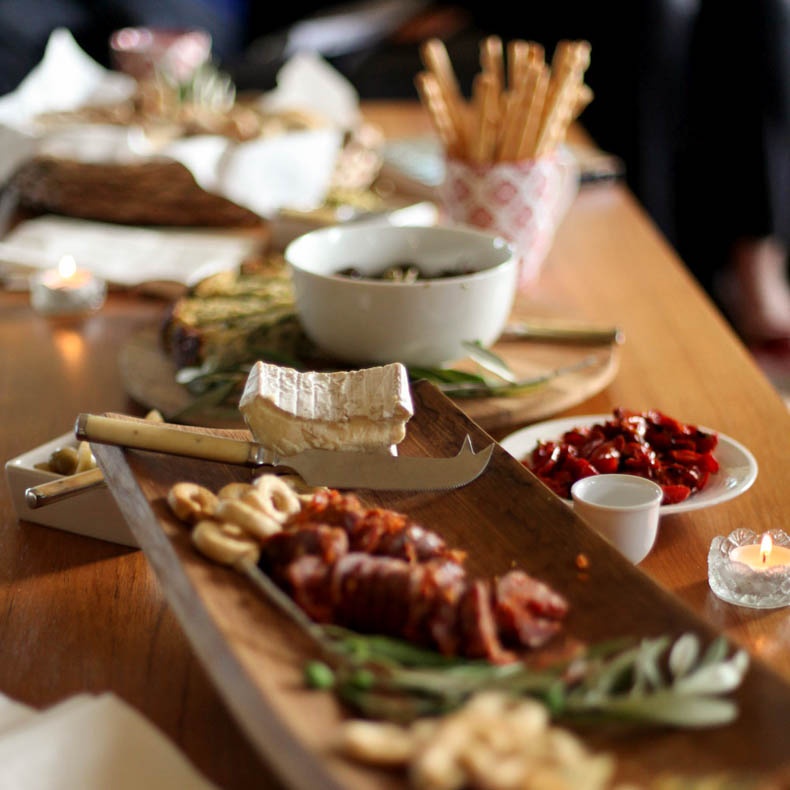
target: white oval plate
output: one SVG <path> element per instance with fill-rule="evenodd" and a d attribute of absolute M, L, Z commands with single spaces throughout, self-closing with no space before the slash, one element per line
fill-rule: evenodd
<path fill-rule="evenodd" d="M 712 433 L 718 433 L 718 444 L 713 454 L 719 463 L 719 471 L 710 475 L 707 483 L 703 490 L 676 504 L 664 505 L 660 508 L 661 516 L 691 511 L 722 503 L 738 496 L 747 490 L 755 481 L 758 471 L 756 459 L 748 449 L 734 439 L 705 427 L 699 426 L 701 430 Z M 549 420 L 525 427 L 505 437 L 501 442 L 502 447 L 518 460 L 522 460 L 530 454 L 540 440 L 558 440 L 567 431 L 577 427 L 586 427 L 612 419 L 612 414 L 578 416 Z M 571 500 L 562 500 L 571 505 Z"/>

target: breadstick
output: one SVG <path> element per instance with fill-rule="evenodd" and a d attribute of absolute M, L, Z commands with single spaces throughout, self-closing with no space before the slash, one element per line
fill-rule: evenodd
<path fill-rule="evenodd" d="M 574 120 L 579 117 L 586 107 L 590 104 L 594 97 L 594 93 L 590 87 L 583 83 L 577 88 L 575 103 L 573 108 L 571 120 Z"/>
<path fill-rule="evenodd" d="M 549 82 L 548 66 L 544 65 L 530 64 L 528 75 L 528 83 L 532 84 L 530 102 L 516 150 L 515 159 L 521 160 L 535 157 L 540 126 L 543 116 Z"/>
<path fill-rule="evenodd" d="M 452 65 L 444 43 L 435 37 L 424 43 L 420 51 L 423 62 L 436 79 L 453 125 L 456 131 L 459 153 L 463 154 L 466 149 L 467 135 L 467 127 L 464 109 L 464 104 Z"/>
<path fill-rule="evenodd" d="M 524 81 L 526 74 L 526 70 L 529 54 L 529 45 L 526 41 L 520 40 L 515 40 L 508 43 L 508 83 L 509 87 L 512 91 L 517 90 L 519 85 Z"/>
<path fill-rule="evenodd" d="M 542 119 L 540 125 L 535 151 L 536 156 L 544 155 L 563 139 L 573 117 L 577 93 L 582 83 L 584 73 L 589 64 L 590 52 L 590 44 L 585 41 L 572 42 L 568 41 L 560 41 L 557 46 L 552 61 L 552 73 Z"/>
<path fill-rule="evenodd" d="M 484 164 L 492 161 L 497 141 L 497 129 L 499 121 L 500 94 L 497 79 L 492 73 L 484 72 L 477 75 L 474 81 L 473 91 L 476 98 L 477 112 L 468 150 L 470 161 L 476 164 Z"/>
<path fill-rule="evenodd" d="M 437 81 L 434 75 L 428 72 L 419 72 L 415 78 L 415 84 L 423 104 L 428 112 L 434 127 L 449 155 L 454 156 L 460 155 L 459 142 L 456 128 L 452 121 Z"/>
<path fill-rule="evenodd" d="M 552 58 L 551 71 L 551 78 L 548 89 L 544 114 L 544 121 L 554 105 L 560 87 L 570 76 L 580 83 L 584 73 L 589 64 L 590 46 L 588 42 L 584 41 L 573 42 L 564 40 L 558 43 Z"/>
<path fill-rule="evenodd" d="M 508 161 L 516 158 L 519 138 L 525 122 L 528 106 L 526 91 L 526 85 L 522 85 L 518 90 L 508 91 L 505 96 L 505 102 L 504 117 L 495 155 L 496 161 Z"/>
<path fill-rule="evenodd" d="M 576 94 L 577 86 L 572 73 L 568 73 L 556 92 L 553 104 L 543 122 L 535 148 L 535 156 L 539 157 L 548 154 L 564 137 L 571 119 L 573 108 L 576 102 Z"/>
<path fill-rule="evenodd" d="M 488 36 L 481 44 L 480 59 L 482 68 L 484 72 L 492 74 L 497 81 L 498 89 L 502 92 L 505 83 L 504 66 L 503 47 L 501 39 L 497 36 Z"/>
<path fill-rule="evenodd" d="M 543 46 L 536 42 L 530 41 L 528 44 L 528 57 L 527 55 L 528 62 L 543 65 L 545 62 L 545 50 Z"/>
<path fill-rule="evenodd" d="M 549 69 L 542 44 L 515 39 L 507 44 L 507 62 L 503 56 L 503 41 L 497 36 L 489 36 L 480 43 L 481 73 L 474 79 L 471 105 L 464 100 L 445 45 L 437 37 L 426 41 L 419 51 L 427 70 L 416 75 L 415 82 L 420 97 L 449 157 L 465 158 L 476 165 L 497 161 L 517 161 L 546 155 L 565 137 L 568 127 L 593 99 L 593 92 L 583 81 L 590 59 L 589 42 L 564 40 L 557 43 Z"/>

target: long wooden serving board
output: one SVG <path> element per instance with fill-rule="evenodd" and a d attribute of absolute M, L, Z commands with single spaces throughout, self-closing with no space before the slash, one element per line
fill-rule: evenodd
<path fill-rule="evenodd" d="M 380 772 L 348 762 L 335 751 L 336 727 L 346 714 L 328 692 L 305 689 L 302 677 L 304 662 L 316 654 L 304 635 L 234 571 L 208 562 L 192 548 L 187 529 L 172 517 L 164 499 L 171 484 L 190 479 L 215 490 L 229 481 L 250 479 L 249 469 L 95 444 L 95 453 L 121 510 L 158 577 L 167 598 L 203 664 L 254 747 L 287 785 L 306 790 L 318 787 L 368 789 L 406 786 L 399 774 Z M 571 609 L 566 625 L 569 635 L 592 642 L 624 635 L 641 636 L 695 632 L 706 642 L 716 635 L 689 610 L 606 544 L 518 462 L 497 446 L 488 469 L 474 482 L 457 490 L 416 494 L 359 492 L 362 500 L 404 511 L 466 552 L 471 573 L 499 575 L 516 564 L 552 585 L 570 599 Z M 790 767 L 787 727 L 790 687 L 763 665 L 754 662 L 736 696 L 741 709 L 738 721 L 726 727 L 696 731 L 660 729 L 582 729 L 588 743 L 618 755 L 622 778 L 646 780 L 666 771 L 695 774 L 728 770 L 766 775 Z M 478 450 L 491 439 L 431 385 L 421 382 L 414 387 L 416 412 L 401 448 L 402 454 L 444 456 L 454 453 L 467 432 Z M 579 574 L 574 560 L 582 551 L 591 561 L 587 574 Z"/>

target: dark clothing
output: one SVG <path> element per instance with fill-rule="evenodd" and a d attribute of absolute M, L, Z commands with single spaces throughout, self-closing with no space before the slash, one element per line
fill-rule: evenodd
<path fill-rule="evenodd" d="M 68 29 L 81 47 L 96 61 L 106 66 L 110 66 L 109 39 L 112 32 L 123 27 L 146 26 L 174 29 L 199 28 L 208 31 L 212 36 L 214 52 L 221 58 L 230 57 L 246 44 L 245 11 L 239 0 L 96 0 L 89 2 L 78 0 L 0 0 L 0 96 L 12 91 L 41 59 L 50 33 L 59 26 Z"/>

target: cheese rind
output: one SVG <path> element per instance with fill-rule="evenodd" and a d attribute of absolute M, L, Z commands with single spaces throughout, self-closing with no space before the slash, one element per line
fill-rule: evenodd
<path fill-rule="evenodd" d="M 309 448 L 367 451 L 387 450 L 390 445 L 399 443 L 405 436 L 405 426 L 413 411 L 407 372 L 404 366 L 398 363 L 356 371 L 324 373 L 312 372 L 306 373 L 258 361 L 250 372 L 240 402 L 239 407 L 255 439 L 265 447 L 281 455 L 290 455 Z"/>

